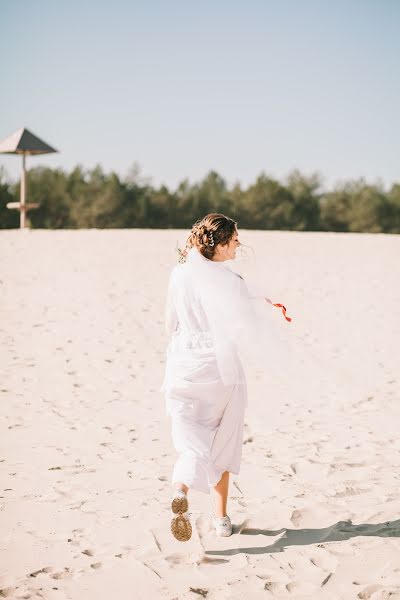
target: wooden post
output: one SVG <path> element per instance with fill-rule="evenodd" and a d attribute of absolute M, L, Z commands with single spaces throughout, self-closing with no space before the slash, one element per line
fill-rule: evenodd
<path fill-rule="evenodd" d="M 26 174 L 25 161 L 26 157 L 24 152 L 22 155 L 22 171 L 21 175 L 20 198 L 20 227 L 22 230 L 25 226 L 25 209 L 26 187 Z"/>

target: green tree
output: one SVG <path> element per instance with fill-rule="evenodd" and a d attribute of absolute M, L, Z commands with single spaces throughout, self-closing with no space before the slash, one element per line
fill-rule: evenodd
<path fill-rule="evenodd" d="M 384 221 L 385 227 L 385 232 L 396 233 L 400 233 L 400 184 L 394 184 L 388 194 L 388 204 L 387 210 Z"/>
<path fill-rule="evenodd" d="M 320 222 L 322 230 L 327 231 L 345 232 L 349 230 L 349 217 L 351 200 L 351 196 L 349 192 L 342 188 L 338 188 L 334 191 L 325 193 L 320 197 Z"/>
<path fill-rule="evenodd" d="M 27 178 L 27 198 L 28 202 L 38 203 L 39 207 L 29 212 L 29 220 L 33 228 L 68 228 L 71 226 L 70 215 L 70 200 L 67 188 L 67 175 L 60 169 L 52 169 L 45 167 L 36 167 L 28 171 Z M 19 200 L 19 191 L 17 194 Z"/>
<path fill-rule="evenodd" d="M 290 229 L 292 225 L 295 211 L 295 201 L 290 191 L 283 186 L 277 181 L 262 173 L 253 185 L 249 187 L 243 195 L 242 220 L 241 226 L 251 228 L 275 230 L 276 229 Z"/>
<path fill-rule="evenodd" d="M 211 171 L 200 181 L 192 184 L 185 178 L 173 193 L 164 185 L 157 188 L 152 185 L 151 179 L 142 175 L 138 164 L 134 163 L 123 181 L 115 172 L 105 173 L 99 164 L 94 169 L 86 170 L 79 164 L 69 174 L 60 169 L 37 167 L 30 170 L 27 176 L 27 201 L 39 203 L 39 208 L 29 213 L 31 226 L 37 228 L 121 228 L 125 227 L 188 228 L 198 219 L 210 212 L 221 212 L 237 220 L 241 228 L 312 231 L 318 230 L 331 231 L 382 232 L 400 233 L 400 184 L 394 184 L 387 193 L 381 184 L 369 185 L 363 179 L 343 183 L 330 192 L 320 193 L 321 180 L 318 174 L 304 176 L 298 170 L 292 171 L 283 184 L 262 172 L 254 183 L 244 188 L 237 182 L 230 190 L 225 180 L 215 171 Z M 0 169 L 0 228 L 19 227 L 19 213 L 6 208 L 7 202 L 19 201 L 20 185 L 8 182 L 4 169 Z"/>
<path fill-rule="evenodd" d="M 321 186 L 321 177 L 316 173 L 308 177 L 302 175 L 298 170 L 294 170 L 287 178 L 286 188 L 291 195 L 294 201 L 294 207 L 290 218 L 291 224 L 291 229 L 306 231 L 314 231 L 320 229 L 320 213 L 319 190 Z"/>
<path fill-rule="evenodd" d="M 0 166 L 0 229 L 18 228 L 20 224 L 20 218 L 18 210 L 7 208 L 7 203 L 16 201 L 15 192 L 15 186 L 13 186 L 7 182 L 7 174 L 4 168 Z"/>
<path fill-rule="evenodd" d="M 348 225 L 349 231 L 356 232 L 367 232 L 376 233 L 384 231 L 384 223 L 388 205 L 388 201 L 383 190 L 379 186 L 367 185 L 363 179 L 348 183 L 344 186 L 350 197 L 348 216 Z"/>

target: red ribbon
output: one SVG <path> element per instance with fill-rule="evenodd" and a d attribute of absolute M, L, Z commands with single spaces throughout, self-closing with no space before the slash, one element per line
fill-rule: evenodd
<path fill-rule="evenodd" d="M 285 319 L 289 322 L 293 321 L 291 320 L 293 319 L 287 316 L 286 315 L 286 308 L 283 304 L 277 303 L 272 303 L 272 302 L 269 298 L 265 298 L 266 301 L 276 307 L 282 308 L 282 312 Z"/>

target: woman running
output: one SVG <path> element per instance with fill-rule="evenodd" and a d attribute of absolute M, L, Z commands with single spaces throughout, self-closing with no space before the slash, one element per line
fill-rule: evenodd
<path fill-rule="evenodd" d="M 162 387 L 166 400 L 166 413 L 171 416 L 171 430 L 173 443 L 178 455 L 173 471 L 171 481 L 173 488 L 171 506 L 174 516 L 171 522 L 172 535 L 180 541 L 188 541 L 193 533 L 188 511 L 188 489 L 210 494 L 212 487 L 215 491 L 215 501 L 212 513 L 212 522 L 218 536 L 231 536 L 232 524 L 227 512 L 229 473 L 239 474 L 242 451 L 245 408 L 248 404 L 246 380 L 239 351 L 250 340 L 255 340 L 260 334 L 247 287 L 242 277 L 230 268 L 240 242 L 236 222 L 223 214 L 213 213 L 194 223 L 179 263 L 172 270 L 169 282 L 166 307 L 166 330 L 171 339 L 167 349 L 165 377 Z"/>

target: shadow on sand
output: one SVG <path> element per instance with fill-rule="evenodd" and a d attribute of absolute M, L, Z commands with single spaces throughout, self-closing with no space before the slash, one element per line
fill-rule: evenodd
<path fill-rule="evenodd" d="M 282 552 L 289 546 L 318 544 L 321 545 L 328 542 L 339 542 L 360 536 L 391 537 L 400 537 L 400 518 L 399 520 L 375 524 L 362 524 L 356 525 L 352 524 L 351 520 L 344 521 L 340 521 L 333 525 L 326 528 L 318 529 L 293 529 L 267 530 L 252 528 L 246 528 L 247 520 L 233 528 L 233 534 L 246 535 L 264 535 L 268 537 L 274 537 L 281 534 L 285 534 L 273 543 L 273 544 L 261 547 L 243 547 L 220 550 L 206 550 L 206 554 L 211 555 L 222 555 L 226 556 L 235 555 L 240 553 L 253 554 L 258 554 Z M 240 538 L 235 538 L 240 543 Z"/>

